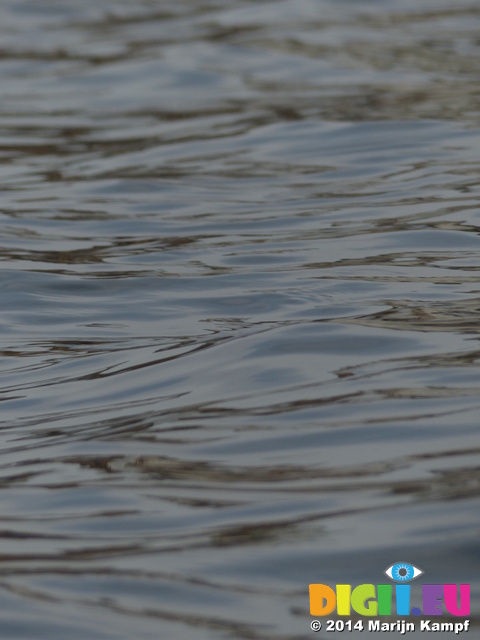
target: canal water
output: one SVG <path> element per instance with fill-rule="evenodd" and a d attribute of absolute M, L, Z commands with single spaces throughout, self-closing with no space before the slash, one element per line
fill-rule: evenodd
<path fill-rule="evenodd" d="M 480 236 L 480 8 L 476 0 L 92 0 L 3 0 L 0 13 L 0 638 L 8 640 L 301 640 L 339 635 L 310 631 L 308 584 L 385 583 L 384 570 L 397 560 L 407 561 L 425 572 L 423 582 L 471 584 L 471 637 L 479 637 L 480 605 Z M 412 583 L 412 606 L 417 604 L 419 587 Z"/>

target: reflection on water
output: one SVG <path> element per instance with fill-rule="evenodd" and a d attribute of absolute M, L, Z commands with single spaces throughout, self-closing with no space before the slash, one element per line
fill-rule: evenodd
<path fill-rule="evenodd" d="M 308 583 L 379 583 L 385 567 L 402 558 L 422 568 L 430 582 L 469 582 L 472 586 L 472 634 L 480 618 L 478 564 L 480 356 L 479 222 L 480 188 L 479 8 L 473 0 L 376 1 L 116 0 L 6 0 L 0 8 L 0 259 L 2 298 L 0 321 L 1 420 L 0 497 L 1 637 L 40 639 L 293 639 L 309 638 Z"/>

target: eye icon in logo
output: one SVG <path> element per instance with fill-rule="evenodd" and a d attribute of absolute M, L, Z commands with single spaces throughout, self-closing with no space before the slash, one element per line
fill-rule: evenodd
<path fill-rule="evenodd" d="M 402 583 L 406 583 L 412 581 L 425 573 L 422 570 L 409 563 L 403 562 L 397 562 L 390 566 L 384 571 L 385 575 L 395 582 Z"/>

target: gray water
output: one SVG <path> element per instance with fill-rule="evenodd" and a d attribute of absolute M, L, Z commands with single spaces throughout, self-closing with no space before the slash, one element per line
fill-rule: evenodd
<path fill-rule="evenodd" d="M 308 583 L 382 583 L 386 566 L 403 559 L 425 571 L 424 582 L 471 583 L 473 638 L 480 636 L 479 512 L 480 502 L 480 6 L 474 0 L 255 0 L 4 0 L 0 8 L 0 374 L 0 638 L 16 640 L 131 640 L 300 639 L 337 636 L 310 632 Z"/>

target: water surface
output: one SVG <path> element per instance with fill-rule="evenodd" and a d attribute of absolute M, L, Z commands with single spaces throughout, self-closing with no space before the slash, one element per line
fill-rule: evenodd
<path fill-rule="evenodd" d="M 480 400 L 480 11 L 477 2 L 422 1 L 232 0 L 5 0 L 0 9 L 0 408 L 0 637 L 8 639 L 296 640 L 311 638 L 308 583 L 382 583 L 385 567 L 404 559 L 423 569 L 429 582 L 469 582 L 472 586 L 472 636 L 477 638 L 479 614 Z"/>

